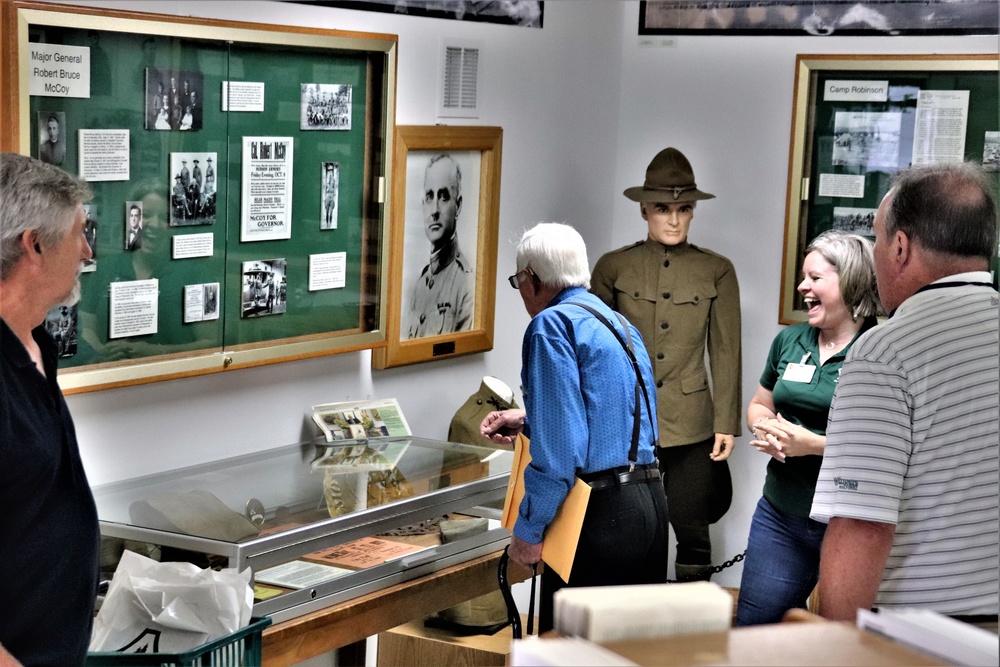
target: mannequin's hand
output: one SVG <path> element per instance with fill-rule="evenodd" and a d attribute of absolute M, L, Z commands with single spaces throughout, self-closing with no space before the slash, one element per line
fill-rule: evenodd
<path fill-rule="evenodd" d="M 713 461 L 720 462 L 728 459 L 732 451 L 735 440 L 734 435 L 728 434 L 716 433 L 713 449 L 710 457 Z"/>

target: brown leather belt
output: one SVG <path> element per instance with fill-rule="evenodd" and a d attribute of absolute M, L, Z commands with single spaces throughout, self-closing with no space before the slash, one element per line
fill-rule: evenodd
<path fill-rule="evenodd" d="M 627 466 L 588 474 L 580 475 L 581 479 L 589 484 L 592 490 L 600 490 L 618 486 L 655 481 L 659 481 L 660 475 L 657 462 L 652 464 L 637 465 L 631 472 Z"/>

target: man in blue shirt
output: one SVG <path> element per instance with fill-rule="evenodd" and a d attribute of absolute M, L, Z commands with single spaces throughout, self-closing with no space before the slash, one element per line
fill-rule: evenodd
<path fill-rule="evenodd" d="M 548 568 L 543 572 L 538 631 L 552 629 L 552 594 L 561 587 L 659 583 L 666 581 L 667 541 L 667 509 L 654 452 L 656 439 L 655 406 L 651 365 L 638 332 L 588 291 L 590 274 L 584 241 L 572 226 L 543 222 L 525 233 L 517 250 L 517 271 L 508 281 L 519 291 L 531 321 L 525 333 L 522 348 L 522 387 L 525 409 L 489 413 L 481 425 L 481 435 L 499 444 L 510 444 L 522 429 L 532 440 L 531 461 L 524 473 L 525 496 L 520 506 L 509 553 L 514 561 L 527 566 L 539 562 L 545 532 L 579 474 L 593 489 L 568 583 Z M 635 366 L 623 344 L 631 338 Z"/>

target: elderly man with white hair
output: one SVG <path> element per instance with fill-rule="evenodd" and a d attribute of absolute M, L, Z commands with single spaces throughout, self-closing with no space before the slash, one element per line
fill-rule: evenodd
<path fill-rule="evenodd" d="M 531 320 L 524 335 L 522 350 L 522 390 L 525 409 L 492 412 L 482 421 L 481 434 L 499 444 L 510 444 L 521 430 L 531 438 L 531 461 L 524 474 L 525 496 L 520 506 L 509 553 L 514 561 L 529 566 L 539 561 L 545 532 L 578 476 L 591 485 L 592 491 L 569 581 L 564 581 L 550 569 L 543 571 L 538 631 L 552 629 L 552 596 L 560 587 L 660 583 L 666 580 L 667 548 L 667 507 L 654 452 L 656 440 L 655 405 L 651 365 L 638 331 L 588 291 L 590 275 L 585 243 L 576 230 L 565 224 L 543 223 L 525 232 L 517 249 L 517 271 L 508 280 L 519 292 Z"/>

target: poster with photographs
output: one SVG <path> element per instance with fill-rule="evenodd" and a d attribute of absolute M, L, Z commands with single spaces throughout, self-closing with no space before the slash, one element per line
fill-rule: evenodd
<path fill-rule="evenodd" d="M 127 251 L 135 251 L 142 248 L 143 240 L 143 201 L 127 201 L 125 204 L 125 215 L 124 248 Z"/>
<path fill-rule="evenodd" d="M 285 313 L 287 307 L 286 296 L 286 258 L 275 259 L 250 261 L 242 263 L 242 294 L 241 317 L 245 319 Z"/>
<path fill-rule="evenodd" d="M 145 130 L 158 130 L 195 131 L 202 129 L 203 117 L 203 76 L 201 72 L 184 70 L 147 68 L 145 86 Z"/>
<path fill-rule="evenodd" d="M 216 174 L 215 169 L 218 163 L 217 153 L 189 153 L 170 153 L 170 204 L 169 226 L 178 226 L 213 225 L 216 221 Z"/>
<path fill-rule="evenodd" d="M 41 111 L 37 112 L 38 141 L 38 159 L 51 165 L 62 166 L 65 160 L 67 151 L 66 146 L 67 135 L 64 112 Z"/>
<path fill-rule="evenodd" d="M 45 319 L 44 326 L 55 342 L 58 358 L 66 358 L 74 356 L 77 352 L 77 330 L 78 314 L 76 305 L 70 306 L 61 305 L 50 310 Z"/>
<path fill-rule="evenodd" d="M 352 86 L 345 84 L 326 84 L 310 83 L 301 85 L 301 107 L 300 130 L 351 130 L 351 114 Z"/>
<path fill-rule="evenodd" d="M 323 162 L 321 176 L 322 182 L 321 216 L 320 230 L 338 229 L 338 206 L 339 162 Z"/>
<path fill-rule="evenodd" d="M 91 272 L 96 271 L 97 265 L 98 250 L 97 245 L 97 229 L 98 223 L 97 210 L 97 206 L 92 204 L 84 204 L 83 206 L 86 218 L 83 232 L 91 251 L 91 257 L 83 261 L 81 272 Z"/>
<path fill-rule="evenodd" d="M 873 226 L 876 209 L 868 208 L 842 207 L 833 207 L 833 228 L 838 230 L 863 236 L 874 242 L 875 236 Z"/>

